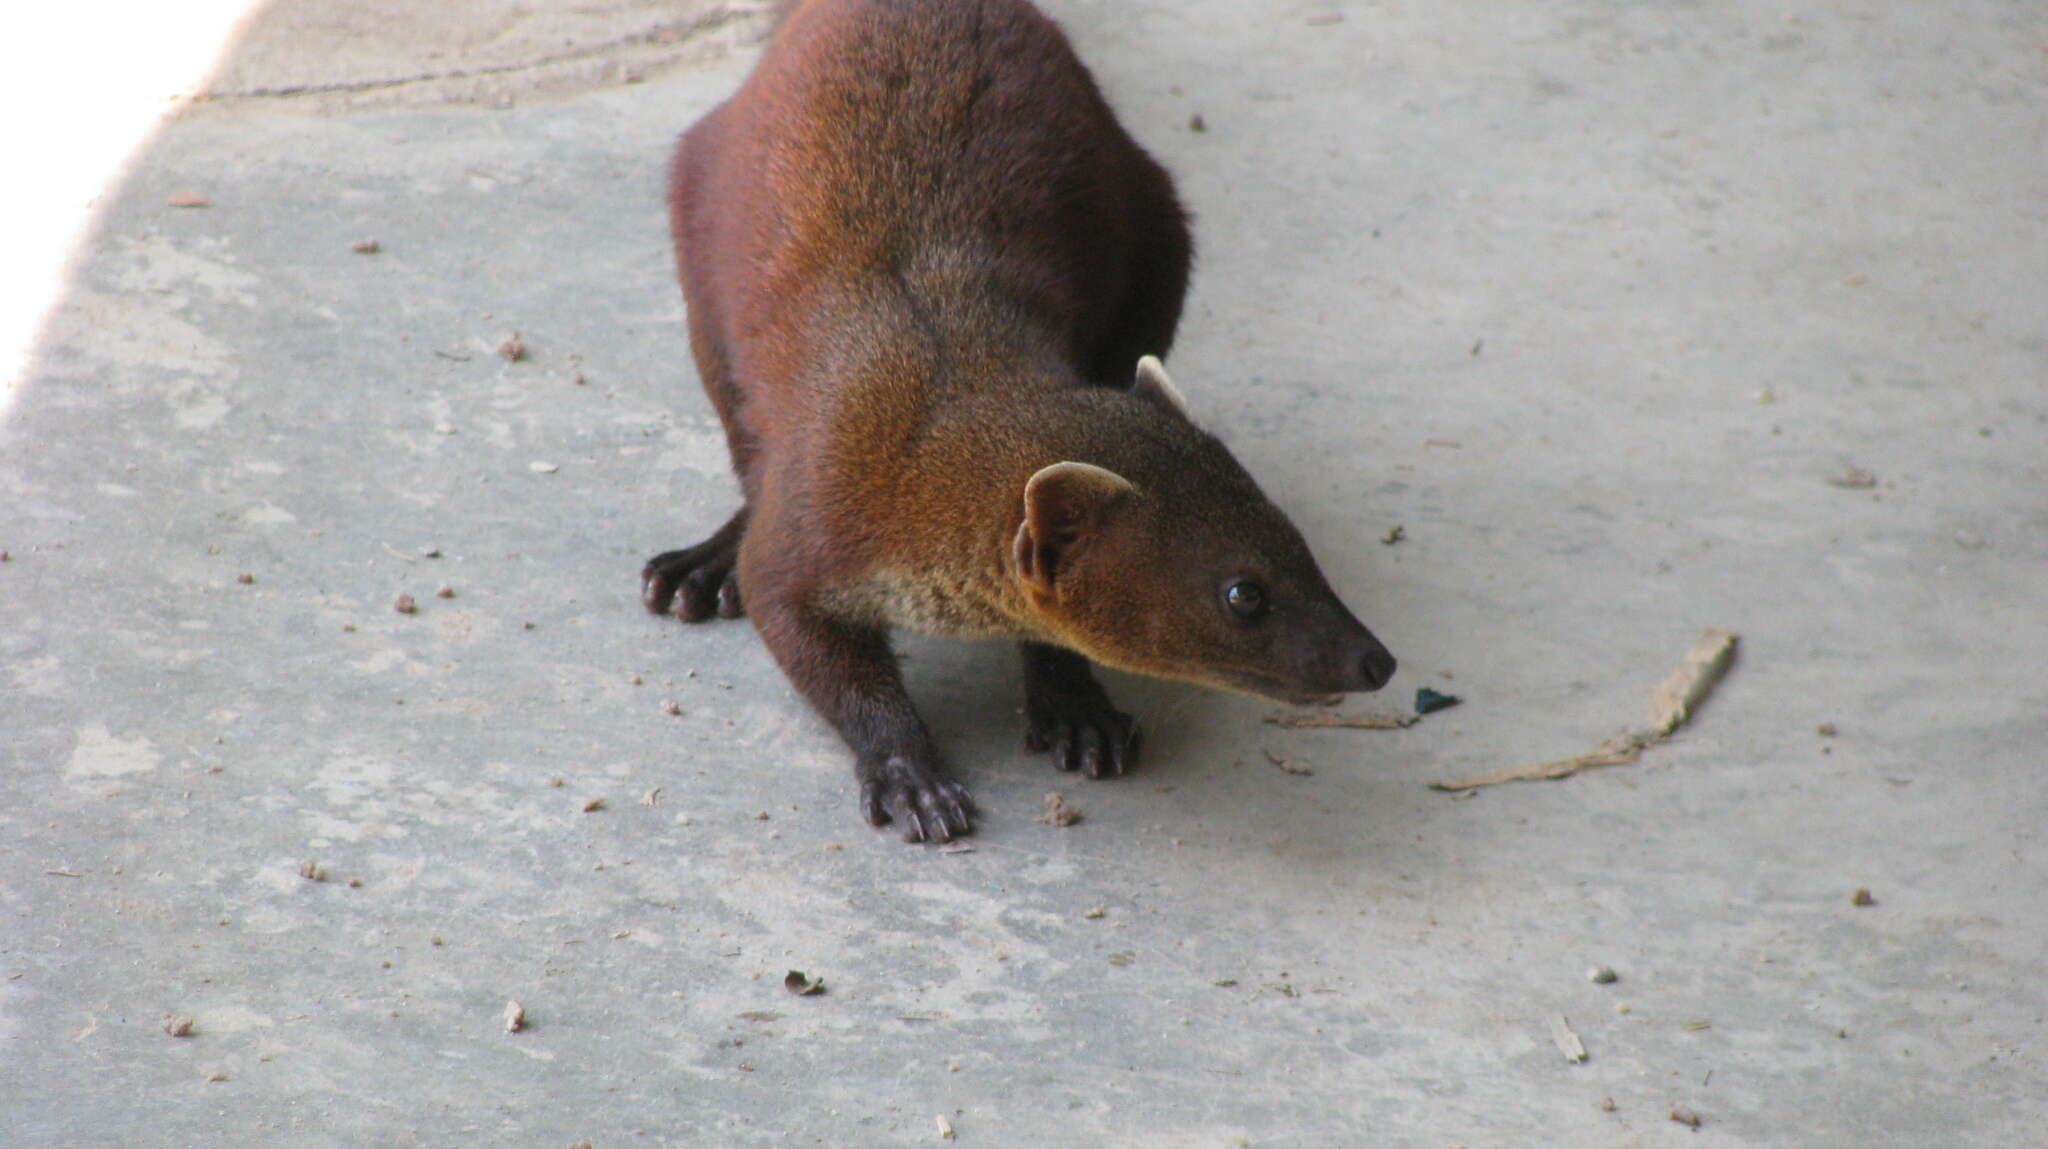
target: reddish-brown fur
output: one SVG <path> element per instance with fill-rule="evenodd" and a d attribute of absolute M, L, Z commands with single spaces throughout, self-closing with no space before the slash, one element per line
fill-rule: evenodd
<path fill-rule="evenodd" d="M 791 680 L 852 744 L 870 821 L 902 820 L 908 837 L 942 839 L 968 829 L 969 799 L 942 764 L 900 682 L 886 629 L 902 624 L 944 635 L 1007 635 L 1023 641 L 1030 741 L 1069 768 L 1116 774 L 1136 755 L 1135 723 L 1110 705 L 1087 661 L 1287 697 L 1379 686 L 1393 662 L 1328 589 L 1300 537 L 1217 442 L 1194 427 L 1160 389 L 1130 383 L 1139 356 L 1166 354 L 1180 312 L 1191 253 L 1187 225 L 1166 173 L 1127 136 L 1057 28 L 1023 0 L 808 0 L 795 5 L 741 90 L 684 134 L 673 163 L 672 221 L 695 361 L 725 429 L 746 504 L 710 541 L 652 559 L 645 575 L 648 606 L 692 620 L 747 612 Z M 1222 586 L 1254 579 L 1274 606 L 1248 621 L 1218 606 Z"/>

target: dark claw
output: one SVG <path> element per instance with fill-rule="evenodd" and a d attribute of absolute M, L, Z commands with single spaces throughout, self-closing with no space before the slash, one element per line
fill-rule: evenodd
<path fill-rule="evenodd" d="M 1105 769 L 1105 741 L 1102 732 L 1093 725 L 1082 726 L 1079 732 L 1080 754 L 1080 764 L 1089 777 L 1097 779 L 1117 773 L 1113 765 Z"/>
<path fill-rule="evenodd" d="M 676 595 L 676 612 L 685 622 L 699 622 L 710 618 L 716 611 L 719 590 L 728 573 L 726 569 L 708 566 L 701 566 L 689 572 L 685 577 Z"/>
<path fill-rule="evenodd" d="M 728 574 L 724 581 L 720 586 L 717 597 L 717 614 L 723 618 L 737 618 L 744 614 L 736 575 Z"/>
<path fill-rule="evenodd" d="M 1073 728 L 1063 722 L 1054 740 L 1052 753 L 1056 767 L 1063 771 L 1073 771 L 1078 769 L 1079 765 Z"/>

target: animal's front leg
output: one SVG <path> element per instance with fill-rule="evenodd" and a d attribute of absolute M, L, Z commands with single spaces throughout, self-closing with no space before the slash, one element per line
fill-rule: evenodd
<path fill-rule="evenodd" d="M 1070 771 L 1079 769 L 1096 778 L 1118 776 L 1135 765 L 1142 742 L 1136 719 L 1116 709 L 1094 675 L 1087 659 L 1076 653 L 1044 644 L 1026 642 L 1021 644 L 1026 700 L 1026 747 L 1033 752 L 1050 752 L 1057 767 Z"/>
<path fill-rule="evenodd" d="M 863 812 L 871 825 L 899 824 L 905 840 L 943 842 L 970 831 L 974 806 L 967 789 L 952 777 L 910 701 L 885 632 L 832 619 L 795 600 L 771 595 L 767 600 L 750 602 L 750 611 L 768 647 L 790 679 L 854 750 Z"/>

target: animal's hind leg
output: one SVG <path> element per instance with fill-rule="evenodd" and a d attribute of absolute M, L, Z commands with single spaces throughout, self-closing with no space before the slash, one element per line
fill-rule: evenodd
<path fill-rule="evenodd" d="M 647 609 L 658 614 L 673 613 L 684 622 L 699 622 L 714 617 L 734 618 L 744 613 L 736 570 L 738 553 L 749 515 L 749 508 L 744 506 L 708 539 L 693 546 L 660 554 L 648 560 L 642 572 L 642 597 Z"/>
<path fill-rule="evenodd" d="M 692 348 L 705 387 L 725 427 L 732 463 L 748 500 L 713 536 L 693 546 L 660 554 L 648 561 L 642 571 L 642 597 L 647 609 L 658 614 L 673 613 L 684 622 L 699 622 L 714 617 L 733 618 L 744 614 L 736 563 L 750 512 L 755 444 L 739 418 L 739 394 L 730 377 L 727 359 L 717 341 L 696 313 L 692 315 L 690 328 Z"/>

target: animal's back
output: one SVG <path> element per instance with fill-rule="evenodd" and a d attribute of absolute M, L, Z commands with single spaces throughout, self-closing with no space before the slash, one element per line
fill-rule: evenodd
<path fill-rule="evenodd" d="M 1022 0 L 807 0 L 792 9 L 754 73 L 733 98 L 687 134 L 679 150 L 674 191 L 679 253 L 691 308 L 707 307 L 715 338 L 747 364 L 734 372 L 750 388 L 789 379 L 817 346 L 847 334 L 819 329 L 821 314 L 896 304 L 914 332 L 943 346 L 1007 317 L 1044 329 L 1080 376 L 1121 384 L 1137 354 L 1166 352 L 1189 259 L 1185 221 L 1166 175 L 1126 135 L 1055 25 Z M 1172 291 L 1145 291 L 1132 270 L 1149 266 Z M 1126 347 L 1117 335 L 1144 328 L 1153 347 Z M 1132 323 L 1134 307 L 1165 313 Z"/>

